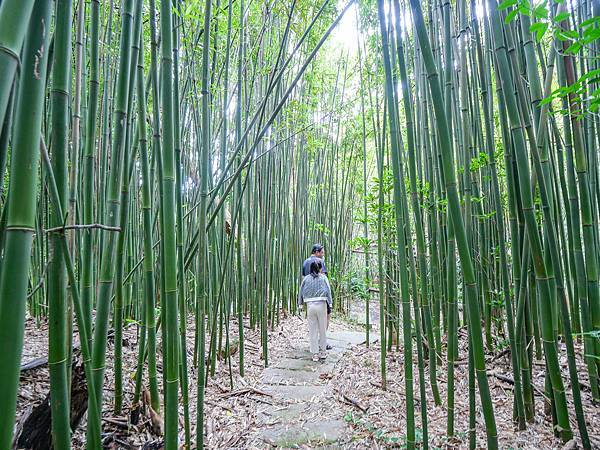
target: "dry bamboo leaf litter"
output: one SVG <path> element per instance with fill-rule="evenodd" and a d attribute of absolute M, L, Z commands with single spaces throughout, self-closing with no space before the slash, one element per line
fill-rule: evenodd
<path fill-rule="evenodd" d="M 401 442 L 404 434 L 404 403 L 403 354 L 393 350 L 388 353 L 388 389 L 382 392 L 379 374 L 380 344 L 352 346 L 329 370 L 319 375 L 319 384 L 329 388 L 324 394 L 311 396 L 303 400 L 275 397 L 266 390 L 261 380 L 264 370 L 258 332 L 247 328 L 245 332 L 245 348 L 256 351 L 246 351 L 246 377 L 239 377 L 237 357 L 232 356 L 233 391 L 230 387 L 227 360 L 217 361 L 216 378 L 210 379 L 206 391 L 205 416 L 206 448 L 267 448 L 260 436 L 261 429 L 283 424 L 282 419 L 261 420 L 260 412 L 280 413 L 292 405 L 308 405 L 301 418 L 305 428 L 316 420 L 330 420 L 343 417 L 348 424 L 345 434 L 338 443 L 345 448 L 378 448 L 396 441 Z M 544 415 L 542 397 L 536 396 L 536 418 L 524 431 L 516 432 L 513 423 L 509 355 L 490 355 L 487 362 L 498 428 L 500 448 L 562 448 L 561 442 L 552 435 L 549 419 Z M 431 445 L 442 448 L 464 448 L 468 443 L 468 388 L 466 364 L 457 364 L 455 389 L 456 437 L 446 437 L 446 410 L 444 406 L 435 406 L 427 380 L 428 429 Z M 160 438 L 152 433 L 149 419 L 144 417 L 136 427 L 129 425 L 127 409 L 121 417 L 112 416 L 112 342 L 110 342 L 105 380 L 105 394 L 103 408 L 104 428 L 109 437 L 105 444 L 110 448 L 159 448 Z M 301 351 L 306 347 L 306 322 L 298 316 L 289 316 L 268 333 L 270 368 L 294 352 Z M 19 393 L 17 421 L 49 391 L 48 368 L 40 367 L 22 373 Z M 133 396 L 137 335 L 135 327 L 126 327 L 123 338 L 130 344 L 123 347 L 125 406 L 130 405 Z M 26 322 L 26 340 L 23 363 L 47 354 L 47 325 L 43 323 L 38 328 L 32 320 Z M 592 443 L 600 444 L 600 410 L 591 403 L 591 395 L 585 387 L 589 382 L 583 364 L 579 359 L 582 395 Z M 196 380 L 190 355 L 188 362 L 190 369 L 190 404 L 191 430 L 195 434 L 196 394 Z M 415 364 L 415 418 L 420 429 L 420 408 L 418 370 Z M 543 366 L 534 365 L 534 387 L 538 394 L 543 392 Z M 444 363 L 438 368 L 440 393 L 444 403 L 447 392 L 445 384 L 446 368 Z M 85 420 L 73 437 L 73 448 L 84 448 Z M 482 413 L 478 408 L 477 423 L 477 439 L 480 446 L 485 443 Z M 459 335 L 460 357 L 466 358 L 466 334 L 462 329 Z M 333 321 L 330 331 L 345 331 L 351 328 L 346 323 Z M 193 322 L 188 323 L 188 348 L 193 348 Z M 230 332 L 233 339 L 237 335 L 237 325 L 232 320 Z M 576 343 L 576 350 L 581 356 L 582 346 Z M 567 379 L 565 357 L 561 361 Z M 181 425 L 180 442 L 184 442 L 184 433 Z"/>

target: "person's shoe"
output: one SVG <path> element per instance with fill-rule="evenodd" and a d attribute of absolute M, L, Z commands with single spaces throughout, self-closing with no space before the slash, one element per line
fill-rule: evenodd
<path fill-rule="evenodd" d="M 331 345 L 327 344 L 326 346 L 326 350 L 331 350 L 333 347 Z"/>
<path fill-rule="evenodd" d="M 312 361 L 317 362 L 320 360 L 319 355 L 318 353 L 314 353 L 312 357 Z"/>
<path fill-rule="evenodd" d="M 325 360 L 327 357 L 327 353 L 325 352 L 321 352 L 319 355 L 319 359 L 321 360 Z"/>

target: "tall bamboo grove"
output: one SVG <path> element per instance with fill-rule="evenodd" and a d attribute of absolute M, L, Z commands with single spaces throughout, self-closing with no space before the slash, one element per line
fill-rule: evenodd
<path fill-rule="evenodd" d="M 18 394 L 27 381 L 20 369 L 33 345 L 30 338 L 47 332 L 48 393 L 50 418 L 47 432 L 54 448 L 67 449 L 84 439 L 88 449 L 99 449 L 106 436 L 108 410 L 136 426 L 147 416 L 168 449 L 212 446 L 210 387 L 224 378 L 230 390 L 251 374 L 248 361 L 266 368 L 273 363 L 270 335 L 298 311 L 299 268 L 314 242 L 323 243 L 334 297 L 334 317 L 344 321 L 360 310 L 368 351 L 376 351 L 382 396 L 400 378 L 403 386 L 401 428 L 406 448 L 427 447 L 441 435 L 429 422 L 432 409 L 446 411 L 444 437 L 470 446 L 502 447 L 504 433 L 526 430 L 545 413 L 557 440 L 594 447 L 588 406 L 600 401 L 600 124 L 598 119 L 600 83 L 600 1 L 536 2 L 521 0 L 353 0 L 349 1 L 167 0 L 1 0 L 0 9 L 0 448 L 10 448 L 21 432 L 15 421 L 27 418 Z M 502 357 L 512 389 L 512 418 L 499 418 L 489 367 Z M 70 429 L 79 378 L 87 385 L 86 430 Z M 457 413 L 460 365 L 465 368 L 468 417 Z M 401 352 L 401 371 L 391 370 Z"/>

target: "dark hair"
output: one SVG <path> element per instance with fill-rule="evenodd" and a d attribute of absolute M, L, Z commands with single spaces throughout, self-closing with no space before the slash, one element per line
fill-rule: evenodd
<path fill-rule="evenodd" d="M 312 252 L 310 253 L 314 254 L 320 252 L 322 249 L 323 251 L 323 246 L 324 245 L 316 243 L 318 244 L 314 244 L 312 248 Z"/>
<path fill-rule="evenodd" d="M 322 262 L 318 259 L 316 259 L 310 263 L 310 275 L 314 278 L 318 277 L 319 275 L 322 271 L 323 266 Z"/>

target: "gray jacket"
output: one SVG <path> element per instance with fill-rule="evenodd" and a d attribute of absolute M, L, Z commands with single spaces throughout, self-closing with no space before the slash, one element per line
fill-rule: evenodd
<path fill-rule="evenodd" d="M 332 308 L 332 299 L 331 288 L 327 276 L 322 273 L 315 277 L 309 275 L 305 276 L 302 281 L 298 297 L 298 305 L 300 306 L 310 300 L 317 298 L 322 298 L 326 301 L 330 308 Z"/>

